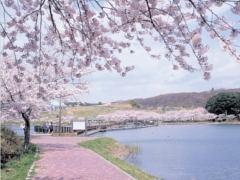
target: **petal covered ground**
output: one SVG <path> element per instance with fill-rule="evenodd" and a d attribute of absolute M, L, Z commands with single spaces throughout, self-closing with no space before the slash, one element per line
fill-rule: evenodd
<path fill-rule="evenodd" d="M 129 175 L 97 154 L 89 150 L 84 148 L 77 145 L 78 142 L 95 139 L 92 137 L 63 137 L 41 136 L 33 136 L 31 140 L 32 143 L 37 144 L 40 149 L 40 155 L 41 159 L 37 161 L 37 172 L 33 179 L 34 180 L 91 180 L 129 180 L 134 178 Z"/>

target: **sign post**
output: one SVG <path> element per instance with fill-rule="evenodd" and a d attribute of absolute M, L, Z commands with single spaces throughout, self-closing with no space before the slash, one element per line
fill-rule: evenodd
<path fill-rule="evenodd" d="M 72 120 L 72 131 L 73 133 L 75 129 L 76 131 L 79 130 L 85 130 L 85 136 L 86 134 L 87 125 L 86 120 Z"/>
<path fill-rule="evenodd" d="M 85 120 L 85 137 L 87 134 L 87 128 L 86 117 Z"/>

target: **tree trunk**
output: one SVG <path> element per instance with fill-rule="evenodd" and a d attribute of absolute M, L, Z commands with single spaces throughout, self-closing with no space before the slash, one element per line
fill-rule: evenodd
<path fill-rule="evenodd" d="M 235 114 L 238 120 L 240 121 L 240 119 L 239 112 Z"/>
<path fill-rule="evenodd" d="M 25 136 L 24 141 L 24 147 L 25 149 L 29 149 L 30 139 L 30 123 L 26 123 L 25 121 L 24 135 Z"/>
<path fill-rule="evenodd" d="M 24 147 L 25 149 L 29 149 L 30 139 L 30 116 L 31 110 L 28 111 L 24 113 L 22 113 L 22 116 L 25 122 L 24 133 Z"/>

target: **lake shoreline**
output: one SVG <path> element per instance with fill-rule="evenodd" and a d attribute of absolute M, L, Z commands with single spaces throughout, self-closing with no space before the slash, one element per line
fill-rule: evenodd
<path fill-rule="evenodd" d="M 199 122 L 163 122 L 159 123 L 159 126 L 164 125 L 199 125 L 203 124 L 216 125 L 222 125 L 220 124 L 229 125 L 239 125 L 240 123 L 240 121 L 223 122 L 203 122 L 197 121 Z"/>
<path fill-rule="evenodd" d="M 85 148 L 89 149 L 98 154 L 105 159 L 119 168 L 124 171 L 128 174 L 136 179 L 141 180 L 155 180 L 160 179 L 146 172 L 134 165 L 129 163 L 128 162 L 124 160 L 124 156 L 126 156 L 130 151 L 129 146 L 118 144 L 120 143 L 116 140 L 112 138 L 102 137 L 100 137 L 93 140 L 79 143 L 77 144 Z"/>
<path fill-rule="evenodd" d="M 234 180 L 239 178 L 239 163 L 240 159 L 239 152 L 240 148 L 239 129 L 239 122 L 210 122 L 212 123 L 201 122 L 187 123 L 163 123 L 158 126 L 149 128 L 132 130 L 118 131 L 109 131 L 96 134 L 93 136 L 102 137 L 110 137 L 116 140 L 119 144 L 131 146 L 135 144 L 139 144 L 140 150 L 140 154 L 132 153 L 130 155 L 125 161 L 135 166 L 156 177 L 160 178 L 185 180 L 188 179 L 216 179 L 223 180 L 225 179 Z"/>

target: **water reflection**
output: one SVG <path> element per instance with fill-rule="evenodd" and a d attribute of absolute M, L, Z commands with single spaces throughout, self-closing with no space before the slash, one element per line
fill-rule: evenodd
<path fill-rule="evenodd" d="M 134 144 L 128 145 L 130 147 L 131 151 L 130 155 L 125 159 L 130 163 L 134 165 L 141 166 L 141 159 L 138 157 L 140 156 L 142 152 L 140 144 L 137 140 Z"/>

